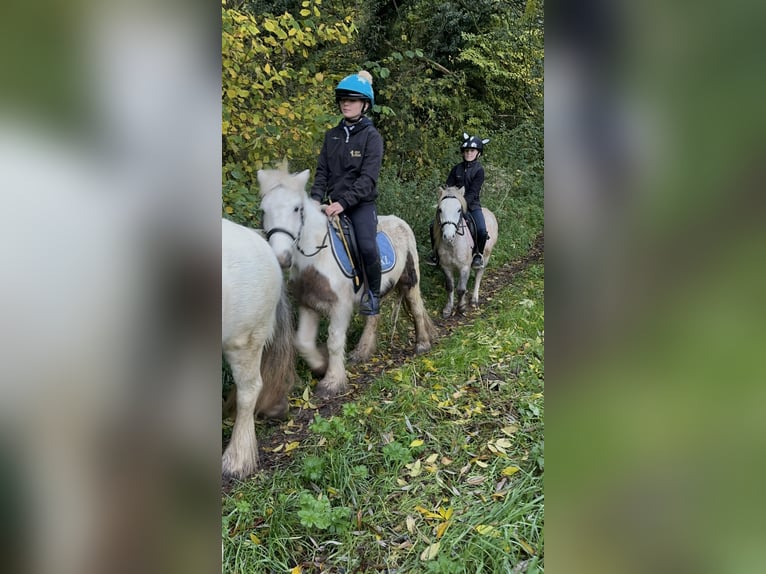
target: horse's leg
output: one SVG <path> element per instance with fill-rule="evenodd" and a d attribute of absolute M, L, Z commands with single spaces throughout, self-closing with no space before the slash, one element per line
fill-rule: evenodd
<path fill-rule="evenodd" d="M 419 283 L 406 289 L 404 293 L 408 308 L 414 322 L 416 338 L 416 354 L 424 353 L 431 349 L 433 339 L 436 337 L 436 331 L 425 307 L 420 290 Z"/>
<path fill-rule="evenodd" d="M 453 311 L 454 299 L 454 290 L 455 286 L 452 271 L 447 269 L 446 267 L 442 267 L 445 277 L 445 288 L 447 292 L 447 301 L 443 309 L 442 314 L 444 318 L 450 317 Z"/>
<path fill-rule="evenodd" d="M 463 313 L 466 311 L 467 303 L 467 299 L 466 295 L 468 282 L 470 275 L 470 264 L 460 269 L 459 279 L 457 287 L 458 309 L 458 313 Z"/>
<path fill-rule="evenodd" d="M 359 341 L 349 358 L 350 362 L 359 363 L 367 361 L 374 352 L 377 344 L 377 328 L 379 321 L 379 315 L 367 316 L 365 322 L 363 332 Z"/>
<path fill-rule="evenodd" d="M 345 391 L 347 384 L 347 378 L 345 368 L 345 354 L 346 336 L 353 309 L 353 301 L 339 302 L 333 309 L 330 318 L 327 343 L 328 355 L 328 366 L 324 378 L 319 382 L 316 391 L 319 396 L 328 397 L 337 395 Z"/>
<path fill-rule="evenodd" d="M 295 344 L 298 351 L 307 363 L 314 374 L 318 376 L 324 375 L 327 369 L 328 361 L 326 353 L 321 352 L 317 345 L 317 340 L 320 318 L 319 314 L 314 310 L 304 307 L 300 307 L 299 312 L 298 325 L 295 337 Z"/>
<path fill-rule="evenodd" d="M 260 368 L 263 346 L 262 342 L 244 348 L 225 351 L 225 356 L 232 370 L 232 374 L 237 386 L 237 397 L 236 418 L 230 442 L 223 455 L 222 462 L 222 472 L 225 477 L 243 478 L 255 472 L 258 467 L 258 449 L 254 426 L 254 414 L 255 406 L 263 385 Z"/>
<path fill-rule="evenodd" d="M 479 306 L 479 293 L 481 282 L 484 272 L 484 266 L 476 271 L 474 283 L 474 287 L 471 302 L 472 306 Z M 485 260 L 485 267 L 486 265 L 486 258 Z"/>

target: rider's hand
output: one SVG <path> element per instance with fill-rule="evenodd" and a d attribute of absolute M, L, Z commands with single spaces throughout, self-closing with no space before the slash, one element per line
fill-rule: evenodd
<path fill-rule="evenodd" d="M 325 208 L 325 214 L 329 217 L 337 215 L 344 211 L 343 206 L 338 202 L 333 202 Z"/>

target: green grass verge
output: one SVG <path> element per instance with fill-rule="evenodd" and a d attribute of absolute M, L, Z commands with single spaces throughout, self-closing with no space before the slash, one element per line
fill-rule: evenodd
<path fill-rule="evenodd" d="M 543 572 L 544 356 L 543 265 L 535 263 L 514 278 L 514 283 L 497 294 L 470 326 L 458 328 L 426 355 L 414 359 L 373 382 L 354 402 L 345 404 L 341 413 L 329 419 L 315 418 L 310 436 L 294 449 L 289 467 L 255 476 L 223 497 L 223 572 L 415 572 L 450 573 Z"/>

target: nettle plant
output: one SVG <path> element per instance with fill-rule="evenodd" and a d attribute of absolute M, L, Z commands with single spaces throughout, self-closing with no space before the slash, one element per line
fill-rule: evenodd
<path fill-rule="evenodd" d="M 350 508 L 342 506 L 337 507 L 333 507 L 327 497 L 322 495 L 315 497 L 308 491 L 304 491 L 299 494 L 298 504 L 299 508 L 297 512 L 301 523 L 305 528 L 327 531 L 331 533 L 341 533 L 349 531 L 351 527 L 351 523 L 350 518 L 351 512 Z"/>

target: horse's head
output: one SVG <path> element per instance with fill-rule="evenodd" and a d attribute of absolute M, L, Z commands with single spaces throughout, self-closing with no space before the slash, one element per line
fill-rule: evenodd
<path fill-rule="evenodd" d="M 288 268 L 292 263 L 293 248 L 299 238 L 304 221 L 304 202 L 306 198 L 305 187 L 309 178 L 310 171 L 308 169 L 296 174 L 291 174 L 284 170 L 258 170 L 257 175 L 261 193 L 261 202 L 260 206 L 263 213 L 262 225 L 268 241 L 283 268 Z"/>
<path fill-rule="evenodd" d="M 440 188 L 440 196 L 437 208 L 437 222 L 439 223 L 443 239 L 451 242 L 460 228 L 462 214 L 466 209 L 466 204 L 464 196 L 464 187 L 459 188 L 450 186 L 446 188 Z"/>

